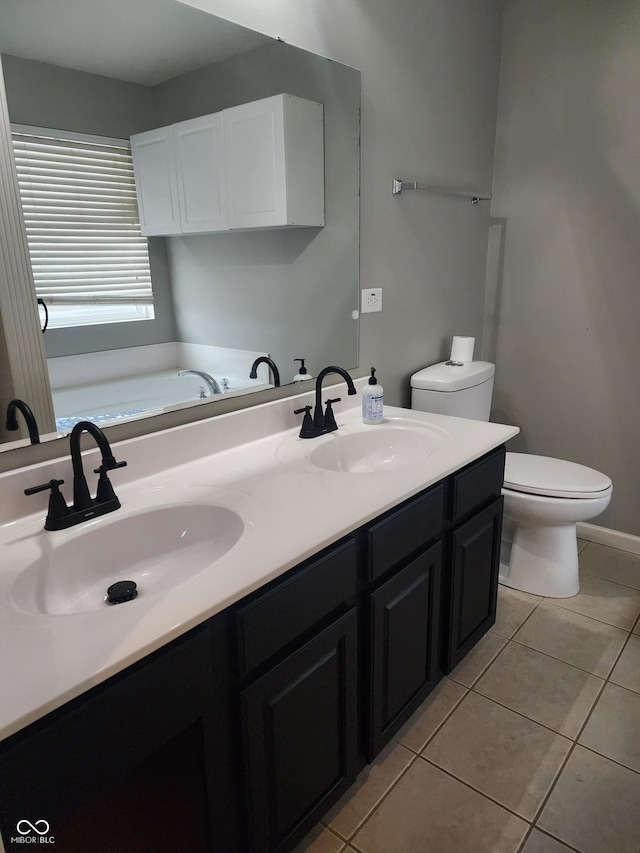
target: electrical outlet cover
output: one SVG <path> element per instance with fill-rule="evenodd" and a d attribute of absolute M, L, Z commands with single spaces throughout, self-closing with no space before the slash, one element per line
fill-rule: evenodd
<path fill-rule="evenodd" d="M 367 313 L 378 312 L 382 311 L 382 288 L 361 289 L 361 313 Z"/>

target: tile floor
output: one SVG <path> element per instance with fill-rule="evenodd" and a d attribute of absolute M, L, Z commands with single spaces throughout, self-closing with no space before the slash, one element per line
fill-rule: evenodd
<path fill-rule="evenodd" d="M 570 600 L 546 599 L 500 587 L 496 625 L 457 668 L 444 680 L 372 765 L 366 768 L 350 791 L 298 848 L 296 853 L 539 853 L 640 853 L 640 557 L 593 543 L 580 542 L 581 593 Z"/>

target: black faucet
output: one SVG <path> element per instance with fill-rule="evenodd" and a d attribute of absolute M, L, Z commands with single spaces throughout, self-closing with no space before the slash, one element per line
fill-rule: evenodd
<path fill-rule="evenodd" d="M 328 366 L 321 370 L 316 379 L 315 396 L 315 407 L 312 422 L 309 413 L 310 405 L 294 411 L 295 415 L 304 412 L 305 416 L 299 438 L 314 438 L 338 429 L 332 409 L 332 404 L 341 401 L 338 397 L 327 401 L 327 407 L 326 412 L 323 411 L 322 396 L 322 383 L 325 377 L 332 373 L 337 373 L 346 381 L 348 389 L 348 395 L 355 395 L 357 392 L 352 379 L 345 369 L 335 366 Z"/>
<path fill-rule="evenodd" d="M 40 443 L 39 433 L 36 420 L 30 407 L 22 400 L 17 398 L 10 401 L 7 408 L 6 421 L 5 428 L 10 431 L 18 430 L 17 411 L 20 410 L 23 415 L 28 429 L 30 441 L 32 445 Z"/>
<path fill-rule="evenodd" d="M 248 378 L 257 379 L 257 366 L 262 363 L 268 364 L 271 369 L 273 375 L 274 385 L 276 387 L 280 387 L 280 377 L 278 369 L 274 361 L 270 357 L 261 356 L 256 359 L 253 364 Z"/>
<path fill-rule="evenodd" d="M 79 421 L 73 428 L 70 438 L 70 447 L 73 472 L 73 507 L 68 507 L 58 487 L 65 481 L 53 479 L 42 485 L 26 489 L 24 493 L 28 495 L 49 489 L 51 490 L 48 513 L 45 524 L 46 530 L 61 530 L 118 509 L 121 505 L 107 476 L 108 471 L 126 466 L 127 462 L 116 462 L 107 439 L 103 432 L 96 424 L 86 421 Z M 99 474 L 96 497 L 92 498 L 84 475 L 80 444 L 82 432 L 89 432 L 97 443 L 102 455 L 102 463 L 94 472 Z"/>

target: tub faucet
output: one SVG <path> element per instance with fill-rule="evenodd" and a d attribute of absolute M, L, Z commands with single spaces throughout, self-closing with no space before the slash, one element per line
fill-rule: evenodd
<path fill-rule="evenodd" d="M 73 504 L 70 508 L 58 488 L 65 481 L 54 479 L 42 485 L 25 489 L 25 494 L 29 495 L 50 489 L 49 509 L 45 523 L 45 530 L 62 530 L 82 522 L 119 509 L 121 505 L 107 476 L 108 471 L 126 466 L 126 462 L 116 462 L 107 439 L 103 432 L 95 423 L 80 420 L 73 428 L 70 437 L 70 448 L 73 472 Z M 95 440 L 101 452 L 102 463 L 94 472 L 99 474 L 96 497 L 92 498 L 84 475 L 80 444 L 82 432 L 88 432 Z"/>
<path fill-rule="evenodd" d="M 268 364 L 273 375 L 274 384 L 275 388 L 280 386 L 280 378 L 279 371 L 274 361 L 270 357 L 260 356 L 254 361 L 248 378 L 257 379 L 257 368 L 259 364 L 264 363 Z"/>
<path fill-rule="evenodd" d="M 299 438 L 314 438 L 338 429 L 332 409 L 332 404 L 340 401 L 339 397 L 327 401 L 327 407 L 326 414 L 323 410 L 322 397 L 322 382 L 327 375 L 335 373 L 341 376 L 347 384 L 348 390 L 348 395 L 355 395 L 357 392 L 352 379 L 345 369 L 335 366 L 329 366 L 321 370 L 316 379 L 315 396 L 315 408 L 311 426 L 309 422 L 309 412 L 305 411 L 305 417 Z M 311 407 L 305 407 L 294 412 L 297 414 L 309 409 Z"/>
<path fill-rule="evenodd" d="M 208 373 L 196 370 L 186 369 L 178 372 L 178 376 L 193 375 L 199 376 L 206 384 L 209 389 L 211 396 L 223 393 L 216 379 Z"/>
<path fill-rule="evenodd" d="M 18 409 L 22 413 L 28 429 L 30 441 L 32 445 L 40 443 L 38 428 L 36 420 L 30 407 L 22 400 L 17 398 L 10 401 L 7 408 L 6 421 L 5 428 L 10 431 L 14 431 L 18 429 L 17 414 Z"/>

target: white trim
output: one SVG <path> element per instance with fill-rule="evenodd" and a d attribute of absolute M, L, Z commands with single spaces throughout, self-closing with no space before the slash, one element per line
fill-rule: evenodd
<path fill-rule="evenodd" d="M 577 523 L 577 534 L 579 538 L 592 542 L 609 546 L 626 552 L 640 555 L 640 536 L 635 535 L 583 522 Z"/>
<path fill-rule="evenodd" d="M 11 123 L 11 132 L 53 139 L 64 139 L 70 141 L 80 141 L 93 144 L 120 147 L 131 150 L 131 146 L 130 139 L 126 138 L 101 136 L 74 131 L 60 130 L 54 128 Z"/>
<path fill-rule="evenodd" d="M 7 351 L 6 384 L 2 392 L 26 400 L 34 412 L 41 433 L 53 432 L 55 425 L 47 368 L 39 320 L 15 166 L 2 68 L 0 60 L 0 323 L 3 327 Z M 3 421 L 0 425 L 0 441 L 3 431 Z"/>

